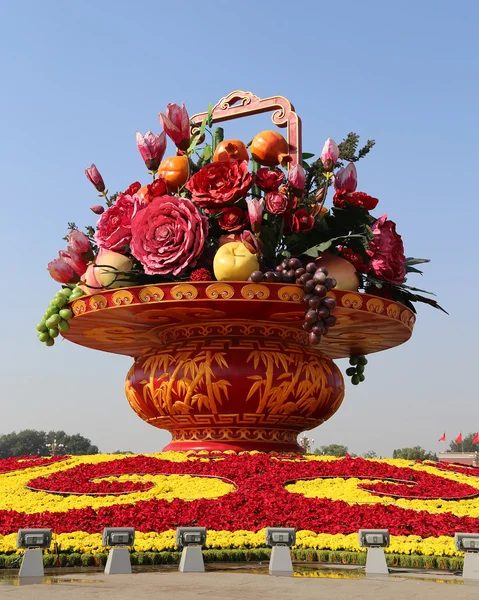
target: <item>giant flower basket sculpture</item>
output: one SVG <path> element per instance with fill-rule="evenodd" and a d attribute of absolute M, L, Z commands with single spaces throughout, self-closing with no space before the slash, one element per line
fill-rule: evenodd
<path fill-rule="evenodd" d="M 83 234 L 71 223 L 67 246 L 49 266 L 50 275 L 62 285 L 37 328 L 39 339 L 50 347 L 59 333 L 71 341 L 94 349 L 132 356 L 135 360 L 126 378 L 125 393 L 132 408 L 144 421 L 171 432 L 173 440 L 166 448 L 180 450 L 253 450 L 302 452 L 297 440 L 298 433 L 318 426 L 334 414 L 344 398 L 344 381 L 333 359 L 351 357 L 347 374 L 355 385 L 364 380 L 366 355 L 399 345 L 410 338 L 415 320 L 413 301 L 439 305 L 405 284 L 406 273 L 417 272 L 422 259 L 406 259 L 401 239 L 387 215 L 375 219 L 370 213 L 379 200 L 357 190 L 356 161 L 370 151 L 372 140 L 358 151 L 358 137 L 351 133 L 339 146 L 329 138 L 319 159 L 309 165 L 310 155 L 302 155 L 300 120 L 289 101 L 280 96 L 261 99 L 248 92 L 234 92 L 206 112 L 189 119 L 185 106 L 170 105 L 160 116 L 163 134 L 137 134 L 138 149 L 154 181 L 146 186 L 136 181 L 123 193 L 110 195 L 95 164 L 85 172 L 107 204 L 92 206 L 100 221 Z M 286 139 L 276 129 L 260 132 L 248 146 L 239 140 L 224 140 L 222 127 L 211 129 L 214 123 L 270 111 L 274 125 L 288 129 Z M 164 159 L 168 135 L 177 147 L 176 155 Z M 331 209 L 327 209 L 327 193 L 331 184 L 335 191 Z"/>

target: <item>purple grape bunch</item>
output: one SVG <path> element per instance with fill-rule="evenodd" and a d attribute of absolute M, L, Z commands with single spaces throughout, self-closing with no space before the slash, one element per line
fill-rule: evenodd
<path fill-rule="evenodd" d="M 308 340 L 311 345 L 319 345 L 322 335 L 327 335 L 329 328 L 335 325 L 338 320 L 332 313 L 336 306 L 336 299 L 326 295 L 337 285 L 336 279 L 328 277 L 328 270 L 323 267 L 319 267 L 313 262 L 308 263 L 304 268 L 300 259 L 296 258 L 285 259 L 277 266 L 275 271 L 254 271 L 249 278 L 254 283 L 266 282 L 271 283 L 295 283 L 302 286 L 305 293 L 303 301 L 307 304 L 303 329 L 309 333 Z"/>

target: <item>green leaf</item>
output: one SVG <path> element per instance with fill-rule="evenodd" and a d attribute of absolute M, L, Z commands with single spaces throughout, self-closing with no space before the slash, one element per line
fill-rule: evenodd
<path fill-rule="evenodd" d="M 411 291 L 424 293 L 435 296 L 436 294 L 433 293 L 425 290 L 409 286 L 405 285 L 406 284 L 401 284 L 401 287 Z"/>
<path fill-rule="evenodd" d="M 405 264 L 406 266 L 419 264 L 426 263 L 430 262 L 430 259 L 408 257 L 407 259 L 406 257 Z"/>
<path fill-rule="evenodd" d="M 212 108 L 212 104 L 211 101 L 208 105 L 208 112 L 207 119 L 208 127 L 212 128 L 213 120 Z"/>
<path fill-rule="evenodd" d="M 303 160 L 302 163 L 302 165 L 303 169 L 307 170 L 311 167 L 310 166 L 307 162 Z"/>
<path fill-rule="evenodd" d="M 406 272 L 409 273 L 417 273 L 423 275 L 423 272 L 418 269 L 415 268 L 410 266 L 406 265 Z"/>
<path fill-rule="evenodd" d="M 212 154 L 212 148 L 210 145 L 206 145 L 202 153 L 202 157 L 203 161 L 207 161 L 211 158 Z"/>
<path fill-rule="evenodd" d="M 208 120 L 208 116 L 205 116 L 201 124 L 200 129 L 198 135 L 200 137 L 203 135 L 206 129 L 207 124 Z"/>
<path fill-rule="evenodd" d="M 311 158 L 314 157 L 314 153 L 303 153 L 302 156 L 302 158 L 306 160 Z"/>

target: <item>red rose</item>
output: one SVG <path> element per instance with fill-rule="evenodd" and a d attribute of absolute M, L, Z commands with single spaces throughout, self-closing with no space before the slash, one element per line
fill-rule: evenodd
<path fill-rule="evenodd" d="M 335 207 L 344 209 L 348 206 L 353 206 L 362 207 L 369 211 L 375 209 L 379 200 L 362 192 L 348 192 L 344 190 L 337 190 L 333 199 L 333 203 Z"/>
<path fill-rule="evenodd" d="M 244 210 L 238 207 L 234 206 L 235 207 L 229 207 L 222 210 L 222 215 L 219 217 L 218 222 L 221 228 L 224 230 L 232 232 L 233 231 L 238 231 L 244 229 L 248 221 L 248 213 Z"/>
<path fill-rule="evenodd" d="M 101 215 L 97 225 L 97 230 L 94 236 L 99 247 L 118 252 L 125 252 L 131 238 L 131 223 L 134 216 L 146 206 L 145 202 L 137 197 L 123 195 L 119 195 L 115 203 L 111 206 Z"/>
<path fill-rule="evenodd" d="M 210 163 L 204 167 L 198 172 L 187 182 L 186 187 L 192 194 L 192 202 L 201 208 L 210 208 L 221 207 L 233 204 L 237 200 L 245 196 L 252 184 L 252 176 L 248 171 L 248 165 L 247 161 L 230 160 Z"/>
<path fill-rule="evenodd" d="M 337 250 L 341 255 L 344 258 L 350 262 L 355 267 L 358 272 L 365 273 L 368 271 L 368 265 L 364 261 L 361 255 L 355 252 L 349 248 L 341 246 L 337 246 Z"/>
<path fill-rule="evenodd" d="M 146 273 L 151 275 L 162 274 L 180 275 L 189 267 L 194 267 L 203 250 L 208 231 L 207 218 L 202 216 L 190 200 L 173 196 L 162 196 L 156 198 L 145 208 L 137 213 L 131 222 L 131 252 L 142 264 Z"/>
<path fill-rule="evenodd" d="M 277 169 L 271 169 L 262 167 L 264 168 L 259 168 L 254 177 L 254 181 L 257 186 L 262 190 L 266 192 L 270 192 L 277 191 L 283 182 L 284 180 L 284 173 Z"/>
<path fill-rule="evenodd" d="M 152 183 L 147 185 L 147 193 L 145 199 L 148 204 L 155 198 L 160 196 L 169 195 L 168 187 L 166 181 L 162 178 L 158 176 Z"/>
<path fill-rule="evenodd" d="M 132 196 L 141 188 L 141 186 L 140 182 L 134 182 L 129 186 L 125 192 L 123 192 L 123 195 L 127 195 Z"/>
<path fill-rule="evenodd" d="M 294 217 L 298 224 L 298 232 L 303 233 L 308 232 L 313 229 L 315 221 L 314 222 L 314 217 L 309 214 L 306 209 L 299 209 L 294 213 Z"/>
<path fill-rule="evenodd" d="M 277 215 L 285 213 L 289 206 L 289 201 L 287 196 L 281 193 L 275 192 L 268 192 L 265 197 L 265 203 L 266 209 L 269 213 Z"/>
<path fill-rule="evenodd" d="M 312 216 L 304 209 L 299 209 L 294 214 L 289 212 L 284 213 L 283 217 L 284 219 L 284 233 L 287 235 L 295 233 L 308 233 L 314 226 L 315 221 L 313 216 Z"/>
<path fill-rule="evenodd" d="M 378 278 L 392 283 L 399 284 L 404 281 L 406 274 L 404 248 L 401 236 L 396 233 L 396 226 L 394 222 L 387 220 L 387 215 L 382 215 L 371 228 L 374 235 L 374 239 L 370 244 L 370 249 L 366 252 L 370 257 L 369 268 L 370 272 Z"/>

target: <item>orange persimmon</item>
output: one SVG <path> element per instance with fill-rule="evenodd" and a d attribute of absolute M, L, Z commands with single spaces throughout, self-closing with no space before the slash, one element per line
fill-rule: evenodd
<path fill-rule="evenodd" d="M 278 132 L 271 130 L 267 130 L 257 134 L 253 140 L 250 148 L 251 154 L 255 161 L 261 165 L 272 167 L 278 165 L 284 166 L 286 163 L 291 162 L 292 158 L 289 153 L 289 145 L 286 139 Z"/>
<path fill-rule="evenodd" d="M 234 139 L 222 141 L 217 147 L 213 157 L 213 161 L 216 162 L 223 161 L 231 159 L 242 160 L 249 160 L 249 157 L 247 149 L 245 145 L 242 141 Z"/>
<path fill-rule="evenodd" d="M 160 165 L 158 169 L 158 175 L 165 180 L 171 192 L 176 192 L 185 184 L 189 176 L 189 169 L 188 158 L 185 154 L 180 156 L 174 156 L 166 158 Z"/>

